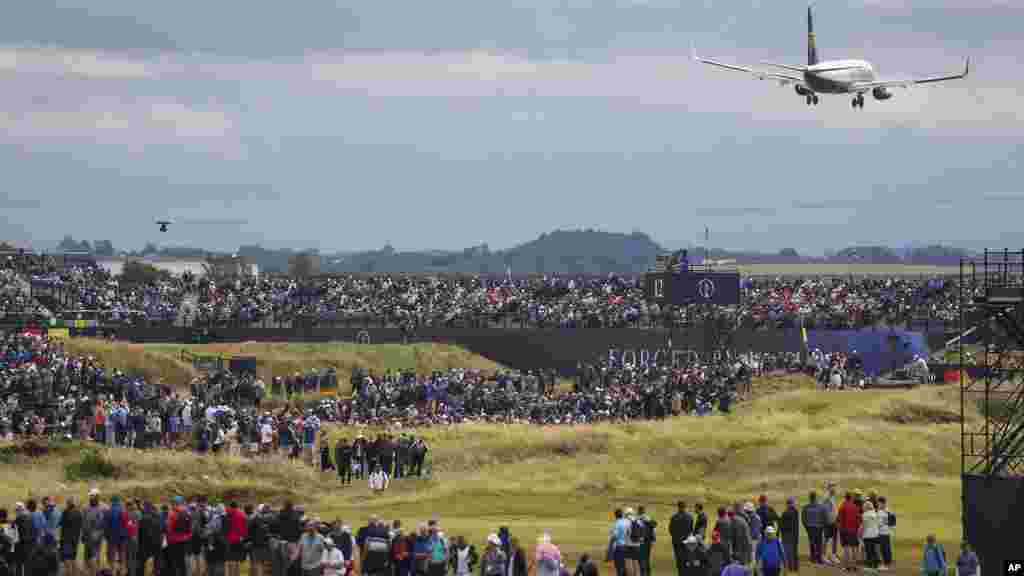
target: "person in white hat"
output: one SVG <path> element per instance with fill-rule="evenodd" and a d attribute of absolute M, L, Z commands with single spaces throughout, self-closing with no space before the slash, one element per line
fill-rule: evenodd
<path fill-rule="evenodd" d="M 708 559 L 706 550 L 700 545 L 698 539 L 692 534 L 683 540 L 684 547 L 682 553 L 680 576 L 702 576 L 707 573 L 708 567 Z"/>
<path fill-rule="evenodd" d="M 325 548 L 323 552 L 321 563 L 322 573 L 323 576 L 343 576 L 346 560 L 342 552 L 331 538 L 324 538 L 324 544 Z"/>
<path fill-rule="evenodd" d="M 785 552 L 781 542 L 777 537 L 775 526 L 768 526 L 765 531 L 765 538 L 761 541 L 756 550 L 756 563 L 760 570 L 761 576 L 779 576 L 782 572 L 785 562 Z"/>

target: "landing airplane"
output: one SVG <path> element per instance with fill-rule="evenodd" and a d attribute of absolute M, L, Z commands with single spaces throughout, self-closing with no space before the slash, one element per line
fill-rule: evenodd
<path fill-rule="evenodd" d="M 172 224 L 172 222 L 168 221 L 157 220 L 156 223 L 159 227 L 160 232 L 167 232 L 168 230 L 168 226 Z"/>
<path fill-rule="evenodd" d="M 694 47 L 693 56 L 695 61 L 726 69 L 749 73 L 761 79 L 774 79 L 783 86 L 793 84 L 797 94 L 805 97 L 808 106 L 817 105 L 819 101 L 818 94 L 853 94 L 852 108 L 864 108 L 864 94 L 870 91 L 876 100 L 888 100 L 893 95 L 889 88 L 908 88 L 913 85 L 939 82 L 967 77 L 970 69 L 969 58 L 965 60 L 965 67 L 962 73 L 952 75 L 901 80 L 881 80 L 876 77 L 875 71 L 870 63 L 862 60 L 847 60 L 819 61 L 815 41 L 812 7 L 808 6 L 807 16 L 808 34 L 808 62 L 806 66 L 799 66 L 761 62 L 766 65 L 789 72 L 766 72 L 699 57 Z"/>

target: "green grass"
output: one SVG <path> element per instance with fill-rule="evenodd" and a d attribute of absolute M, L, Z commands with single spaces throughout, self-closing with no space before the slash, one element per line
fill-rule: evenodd
<path fill-rule="evenodd" d="M 295 498 L 320 517 L 360 526 L 372 512 L 408 526 L 437 515 L 449 535 L 463 535 L 480 546 L 487 534 L 506 524 L 528 546 L 541 531 L 549 531 L 572 565 L 583 551 L 602 558 L 613 507 L 645 505 L 660 522 L 661 542 L 654 551 L 655 574 L 674 574 L 666 530 L 676 500 L 704 503 L 707 510 L 738 499 L 751 500 L 763 492 L 779 509 L 788 495 L 805 500 L 807 492 L 835 479 L 843 489 L 859 488 L 885 495 L 900 518 L 895 540 L 897 574 L 917 574 L 921 543 L 928 533 L 936 534 L 952 555 L 960 535 L 959 425 L 945 418 L 958 410 L 958 391 L 952 387 L 923 387 L 911 390 L 821 393 L 802 377 L 755 382 L 757 396 L 730 416 L 682 417 L 655 422 L 551 428 L 521 425 L 467 425 L 422 431 L 433 448 L 431 478 L 397 481 L 383 496 L 370 495 L 364 483 L 341 489 L 335 478 L 285 460 L 254 462 L 228 457 L 201 457 L 183 453 L 104 450 L 104 459 L 115 468 L 108 476 L 85 481 L 68 481 L 64 465 L 77 457 L 65 451 L 6 466 L 0 496 L 8 506 L 31 495 L 51 493 L 83 495 L 95 483 L 105 493 L 158 499 L 202 493 L 257 502 Z M 354 435 L 355 430 L 330 427 L 331 439 Z M 804 574 L 825 574 L 804 566 Z"/>

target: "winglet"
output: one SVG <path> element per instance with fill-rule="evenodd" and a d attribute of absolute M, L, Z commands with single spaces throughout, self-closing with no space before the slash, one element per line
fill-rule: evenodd
<path fill-rule="evenodd" d="M 967 77 L 969 73 L 970 69 L 970 63 L 969 56 L 965 58 L 965 67 L 963 75 L 963 77 Z"/>
<path fill-rule="evenodd" d="M 692 59 L 695 61 L 699 61 L 699 57 L 698 57 L 695 45 L 695 43 L 692 43 L 691 46 Z"/>

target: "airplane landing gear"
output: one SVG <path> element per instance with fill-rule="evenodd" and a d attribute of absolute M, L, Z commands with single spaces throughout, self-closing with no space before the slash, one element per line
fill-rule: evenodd
<path fill-rule="evenodd" d="M 859 108 L 863 109 L 864 105 L 864 98 L 862 94 L 859 94 L 853 99 L 852 104 L 853 109 Z"/>
<path fill-rule="evenodd" d="M 815 94 L 808 94 L 806 97 L 806 102 L 808 106 L 815 105 L 819 104 L 819 99 L 817 95 Z"/>

